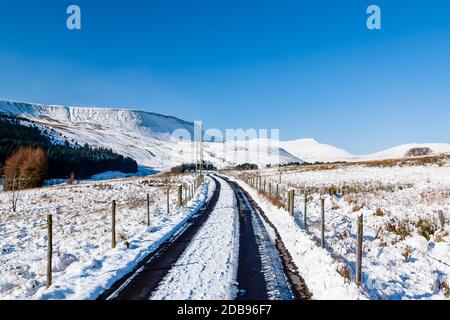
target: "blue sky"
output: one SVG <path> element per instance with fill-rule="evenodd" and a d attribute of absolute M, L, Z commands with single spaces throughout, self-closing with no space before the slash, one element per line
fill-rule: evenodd
<path fill-rule="evenodd" d="M 45 103 L 136 108 L 173 115 L 189 120 L 202 119 L 207 127 L 222 128 L 279 128 L 283 140 L 310 137 L 362 154 L 409 142 L 450 142 L 450 2 L 445 0 L 416 1 L 310 0 L 306 1 L 164 0 L 157 1 L 141 0 L 6 1 L 0 0 L 0 98 Z M 371 4 L 378 4 L 382 10 L 382 31 L 369 31 L 366 27 L 366 8 Z M 82 11 L 82 31 L 66 30 L 66 9 L 69 4 L 78 4 Z"/>

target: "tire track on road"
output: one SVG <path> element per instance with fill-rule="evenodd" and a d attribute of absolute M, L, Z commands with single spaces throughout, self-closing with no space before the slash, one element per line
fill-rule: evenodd
<path fill-rule="evenodd" d="M 215 178 L 210 176 L 216 185 L 216 187 L 212 197 L 199 212 L 189 219 L 185 226 L 146 258 L 129 274 L 117 282 L 108 290 L 100 296 L 98 300 L 148 300 L 156 289 L 162 280 L 169 272 L 172 267 L 179 259 L 191 242 L 193 238 L 201 228 L 206 221 L 216 205 L 218 201 L 221 189 L 219 183 Z"/>

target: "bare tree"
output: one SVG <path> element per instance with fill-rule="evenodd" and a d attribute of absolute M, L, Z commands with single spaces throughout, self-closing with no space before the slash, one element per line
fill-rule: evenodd
<path fill-rule="evenodd" d="M 405 155 L 405 157 L 413 157 L 426 156 L 432 154 L 433 152 L 430 148 L 426 147 L 419 147 L 417 148 L 413 148 L 407 151 Z"/>
<path fill-rule="evenodd" d="M 45 152 L 40 148 L 21 147 L 9 157 L 5 163 L 4 170 L 4 189 L 7 191 L 11 191 L 11 203 L 13 212 L 16 212 L 19 199 L 19 191 L 28 188 L 33 188 L 42 186 L 45 175 L 47 164 L 47 160 Z"/>

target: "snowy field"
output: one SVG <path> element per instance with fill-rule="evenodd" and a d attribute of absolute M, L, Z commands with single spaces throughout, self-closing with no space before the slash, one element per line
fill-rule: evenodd
<path fill-rule="evenodd" d="M 143 253 L 138 243 L 148 249 L 169 234 L 206 200 L 209 183 L 205 182 L 188 205 L 180 211 L 176 209 L 177 184 L 191 185 L 196 178 L 192 175 L 183 175 L 128 179 L 87 183 L 71 186 L 59 186 L 18 192 L 18 210 L 14 214 L 11 209 L 11 192 L 0 192 L 0 299 L 25 299 L 34 298 L 38 295 L 42 298 L 93 298 L 97 293 L 96 286 L 110 282 L 121 273 L 116 268 L 123 267 L 122 273 L 130 267 L 130 262 Z M 117 250 L 126 250 L 120 254 L 121 259 L 109 265 L 118 274 L 111 274 L 95 281 L 85 282 L 84 286 L 93 290 L 86 292 L 81 288 L 61 291 L 47 296 L 44 289 L 46 277 L 47 235 L 46 217 L 49 213 L 53 215 L 53 279 L 55 284 L 51 289 L 64 288 L 65 282 L 58 283 L 59 279 L 71 279 L 71 275 L 88 274 L 95 275 L 94 270 L 106 272 L 103 265 L 109 266 L 103 259 Z M 117 200 L 117 248 L 111 251 L 111 200 Z M 147 228 L 147 193 L 150 197 L 151 228 Z M 167 215 L 166 192 L 170 186 L 170 213 Z"/>
<path fill-rule="evenodd" d="M 271 169 L 248 173 L 262 177 L 268 190 L 270 182 L 274 192 L 278 183 L 281 194 L 290 189 L 296 190 L 294 218 L 283 209 L 278 209 L 264 197 L 253 190 L 252 194 L 269 216 L 274 224 L 280 228 L 280 233 L 290 250 L 299 269 L 313 293 L 315 299 L 330 298 L 409 299 L 450 299 L 450 229 L 449 225 L 450 209 L 450 161 L 444 160 L 437 164 L 378 167 L 359 165 L 323 169 L 303 167 L 295 170 L 282 169 L 281 176 L 279 170 Z M 356 216 L 361 213 L 364 218 L 363 284 L 359 292 L 354 290 L 356 234 Z M 318 247 L 320 235 L 320 192 L 323 188 L 330 193 L 325 195 L 326 221 L 326 250 Z M 303 223 L 304 189 L 309 191 L 307 215 L 308 236 Z M 339 275 L 340 280 L 334 276 Z"/>

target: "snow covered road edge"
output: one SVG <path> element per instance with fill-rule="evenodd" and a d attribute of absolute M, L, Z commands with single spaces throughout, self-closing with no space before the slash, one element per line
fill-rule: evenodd
<path fill-rule="evenodd" d="M 319 300 L 348 300 L 367 299 L 367 296 L 353 283 L 348 283 L 344 279 L 338 272 L 338 264 L 325 249 L 318 247 L 309 235 L 297 225 L 296 221 L 286 210 L 277 208 L 255 190 L 243 181 L 227 176 L 231 180 L 237 182 L 253 199 L 264 212 L 268 218 L 277 230 L 288 251 L 289 251 L 300 273 L 313 295 L 312 299 Z"/>

